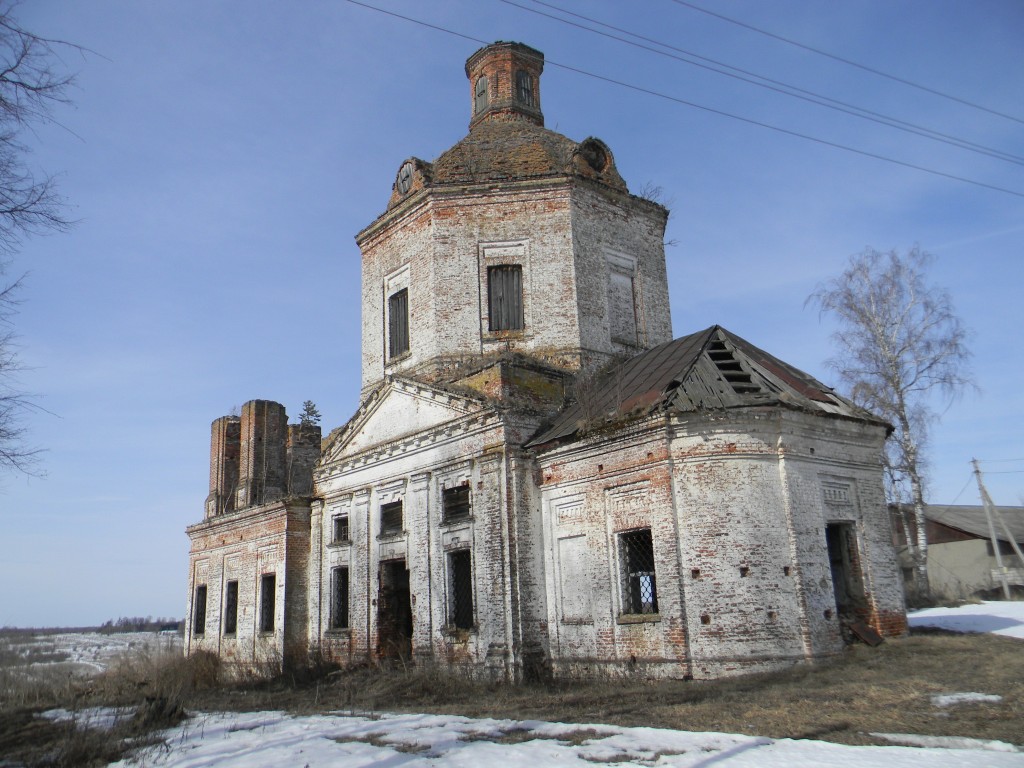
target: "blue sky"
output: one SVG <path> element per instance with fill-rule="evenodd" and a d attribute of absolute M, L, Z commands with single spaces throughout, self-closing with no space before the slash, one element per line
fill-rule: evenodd
<path fill-rule="evenodd" d="M 166 2 L 35 0 L 18 8 L 20 23 L 39 34 L 74 41 L 94 53 L 64 57 L 78 77 L 71 107 L 32 136 L 34 166 L 56 174 L 78 224 L 70 233 L 31 239 L 14 259 L 9 275 L 29 271 L 17 324 L 25 372 L 20 381 L 45 409 L 26 420 L 33 441 L 46 449 L 42 477 L 0 476 L 2 535 L 0 625 L 91 624 L 124 615 L 183 615 L 187 594 L 187 525 L 200 520 L 208 487 L 209 423 L 250 398 L 277 399 L 296 417 L 305 399 L 316 401 L 326 430 L 342 424 L 356 409 L 359 386 L 359 254 L 353 236 L 384 210 L 397 169 L 409 155 L 431 160 L 467 133 L 470 93 L 462 65 L 480 44 L 345 2 Z M 1024 167 L 856 119 L 571 27 L 497 0 L 367 1 L 482 41 L 518 40 L 542 50 L 549 60 L 540 87 L 547 126 L 579 141 L 592 134 L 607 142 L 630 189 L 659 185 L 671 210 L 667 254 L 675 334 L 682 335 L 718 323 L 827 382 L 830 325 L 804 304 L 806 296 L 866 246 L 904 249 L 916 243 L 937 257 L 932 279 L 951 291 L 958 312 L 974 333 L 972 367 L 980 390 L 951 405 L 932 434 L 930 500 L 977 504 L 968 460 L 1024 459 L 1020 293 L 1024 280 L 1024 199 L 783 134 L 561 68 L 559 63 L 720 111 L 1024 194 Z M 837 3 L 696 0 L 699 6 L 1024 120 L 1024 6 L 1014 0 L 914 0 Z M 1015 155 L 1024 157 L 1024 124 L 893 82 L 666 0 L 627 3 L 553 0 L 553 4 L 680 49 Z M 1024 460 L 983 464 L 996 503 L 1024 504 Z"/>

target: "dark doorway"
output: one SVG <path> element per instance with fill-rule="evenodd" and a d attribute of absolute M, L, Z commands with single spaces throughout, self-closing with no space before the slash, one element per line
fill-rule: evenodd
<path fill-rule="evenodd" d="M 411 655 L 411 642 L 413 626 L 411 604 L 409 572 L 403 559 L 381 563 L 379 577 L 378 612 L 378 656 L 383 659 L 409 659 Z"/>
<path fill-rule="evenodd" d="M 855 527 L 852 522 L 831 523 L 826 526 L 826 537 L 836 604 L 839 615 L 847 619 L 855 619 L 859 610 L 866 608 L 865 591 Z"/>

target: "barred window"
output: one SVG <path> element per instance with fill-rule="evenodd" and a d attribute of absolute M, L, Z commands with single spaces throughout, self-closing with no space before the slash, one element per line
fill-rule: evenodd
<path fill-rule="evenodd" d="M 473 627 L 473 602 L 472 563 L 470 550 L 465 549 L 449 553 L 448 557 L 449 565 L 449 624 L 455 628 L 464 629 L 469 629 Z"/>
<path fill-rule="evenodd" d="M 233 580 L 226 583 L 226 587 L 224 607 L 224 635 L 234 635 L 237 630 L 238 596 L 238 584 L 237 580 Z"/>
<path fill-rule="evenodd" d="M 619 534 L 619 552 L 622 571 L 622 614 L 657 614 L 658 610 L 652 534 L 650 529 L 642 529 Z"/>
<path fill-rule="evenodd" d="M 207 586 L 204 584 L 196 586 L 193 604 L 193 635 L 198 636 L 202 636 L 205 632 L 205 628 L 207 604 Z"/>
<path fill-rule="evenodd" d="M 534 94 L 532 77 L 528 71 L 522 70 L 518 70 L 515 75 L 516 89 L 516 95 L 517 99 L 521 104 L 531 107 L 535 106 Z"/>
<path fill-rule="evenodd" d="M 442 522 L 448 522 L 464 519 L 470 516 L 470 490 L 468 484 L 442 489 Z"/>
<path fill-rule="evenodd" d="M 389 348 L 389 358 L 400 356 L 409 350 L 408 296 L 408 289 L 403 288 L 389 297 L 388 315 L 389 325 L 388 330 Z"/>
<path fill-rule="evenodd" d="M 521 330 L 525 327 L 522 288 L 522 267 L 518 265 L 500 265 L 488 268 L 488 314 L 490 331 L 511 330 Z"/>
<path fill-rule="evenodd" d="M 332 570 L 331 587 L 331 604 L 330 627 L 334 629 L 344 629 L 349 627 L 349 569 L 345 567 L 337 567 Z"/>
<path fill-rule="evenodd" d="M 333 533 L 332 542 L 346 542 L 350 540 L 349 519 L 348 514 L 338 515 L 333 517 Z"/>
<path fill-rule="evenodd" d="M 261 632 L 273 632 L 275 621 L 276 575 L 272 573 L 261 575 L 260 584 L 260 623 L 259 627 Z"/>
<path fill-rule="evenodd" d="M 382 535 L 387 535 L 399 533 L 403 530 L 403 503 L 401 499 L 390 503 L 382 504 L 380 508 L 381 532 Z"/>

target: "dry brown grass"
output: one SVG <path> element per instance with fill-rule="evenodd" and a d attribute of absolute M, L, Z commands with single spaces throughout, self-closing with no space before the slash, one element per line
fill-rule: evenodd
<path fill-rule="evenodd" d="M 502 718 L 662 727 L 698 731 L 723 731 L 782 738 L 814 738 L 850 744 L 885 743 L 868 735 L 876 731 L 995 739 L 1018 744 L 1024 742 L 1024 649 L 1022 641 L 998 636 L 929 632 L 889 641 L 876 649 L 852 645 L 842 656 L 828 663 L 795 667 L 782 672 L 709 682 L 618 680 L 611 682 L 561 682 L 521 686 L 488 683 L 435 668 L 385 671 L 368 668 L 337 673 L 308 686 L 289 686 L 280 681 L 251 689 L 210 690 L 195 703 L 203 709 L 286 709 L 298 713 L 337 710 L 359 712 L 392 711 L 431 712 Z M 932 694 L 975 692 L 1003 696 L 999 703 L 969 703 L 939 709 L 930 702 Z"/>
<path fill-rule="evenodd" d="M 73 678 L 34 684 L 20 693 L 5 689 L 0 697 L 0 754 L 28 765 L 104 765 L 136 740 L 179 721 L 186 711 L 285 709 L 300 714 L 340 710 L 366 715 L 388 710 L 580 723 L 579 734 L 589 734 L 585 724 L 595 723 L 744 733 L 779 738 L 815 738 L 850 744 L 884 743 L 869 736 L 873 732 L 894 732 L 995 739 L 1018 744 L 1024 741 L 1024 648 L 1022 641 L 990 635 L 959 635 L 935 631 L 887 642 L 879 647 L 853 646 L 834 661 L 775 673 L 711 682 L 618 680 L 589 682 L 571 681 L 520 686 L 482 682 L 465 672 L 433 667 L 384 670 L 371 667 L 335 672 L 306 680 L 284 677 L 269 681 L 218 682 L 219 670 L 215 657 L 134 654 L 91 682 Z M 126 720 L 113 735 L 70 724 L 43 721 L 35 714 L 46 708 L 63 707 L 77 711 L 99 705 L 135 707 L 135 717 Z M 970 703 L 940 709 L 931 703 L 932 694 L 975 692 L 1003 696 L 999 703 Z M 510 743 L 523 736 L 514 727 L 505 736 Z"/>

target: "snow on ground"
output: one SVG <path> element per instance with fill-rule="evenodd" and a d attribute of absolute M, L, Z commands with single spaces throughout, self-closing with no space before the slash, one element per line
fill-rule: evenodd
<path fill-rule="evenodd" d="M 600 764 L 649 765 L 664 768 L 799 768 L 821 765 L 830 768 L 899 768 L 924 765 L 936 768 L 1024 766 L 1024 752 L 1004 742 L 922 736 L 914 734 L 873 734 L 903 746 L 849 746 L 810 740 L 772 739 L 731 734 L 686 732 L 660 729 L 485 719 L 434 715 L 347 715 L 340 713 L 300 717 L 274 712 L 196 714 L 180 727 L 163 732 L 167 745 L 114 765 L 153 768 L 325 768 L 329 766 L 389 768 L 554 768 Z M 989 602 L 978 605 L 923 610 L 909 615 L 911 626 L 933 626 L 960 631 L 990 632 L 1024 638 L 1024 602 Z M 953 692 L 932 698 L 935 707 L 996 701 L 999 697 L 983 693 Z M 85 717 L 97 724 L 108 723 L 117 713 L 98 711 Z M 77 636 L 72 646 L 85 660 L 88 643 Z M 60 719 L 70 714 L 55 711 L 51 716 Z"/>
<path fill-rule="evenodd" d="M 1002 701 L 1002 697 L 998 695 L 984 694 L 972 692 L 956 692 L 958 693 L 932 695 L 930 698 L 932 705 L 938 707 L 947 707 L 964 703 L 997 703 Z"/>
<path fill-rule="evenodd" d="M 907 768 L 927 765 L 931 768 L 975 767 L 1004 768 L 1024 766 L 1024 754 L 1001 742 L 959 741 L 951 748 L 936 747 L 941 741 L 922 747 L 886 746 L 849 746 L 810 740 L 773 739 L 721 733 L 701 733 L 656 729 L 485 719 L 432 715 L 347 716 L 342 714 L 297 717 L 275 712 L 199 715 L 182 727 L 165 733 L 170 749 L 154 749 L 131 761 L 114 765 L 153 768 L 270 768 L 326 768 L 330 766 L 392 768 L 553 768 L 604 765 L 656 765 L 660 768 L 796 768 L 824 766 L 834 768 Z"/>
<path fill-rule="evenodd" d="M 949 630 L 964 632 L 987 632 L 1024 639 L 1024 601 L 987 601 L 979 604 L 967 605 L 955 608 L 931 608 L 908 614 L 909 623 L 912 627 L 931 626 Z"/>

